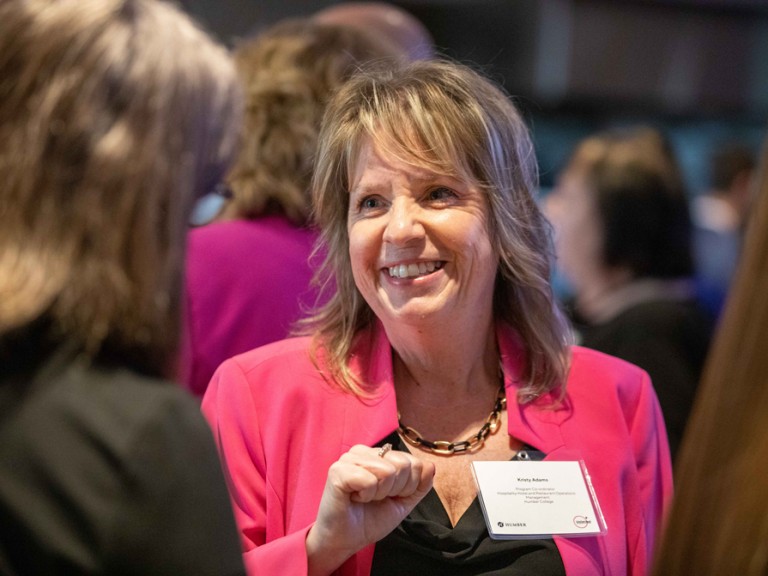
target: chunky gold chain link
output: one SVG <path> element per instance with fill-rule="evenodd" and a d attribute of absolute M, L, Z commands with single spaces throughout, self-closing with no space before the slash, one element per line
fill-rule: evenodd
<path fill-rule="evenodd" d="M 403 424 L 398 413 L 398 432 L 405 441 L 413 446 L 421 448 L 438 455 L 450 456 L 456 454 L 473 452 L 480 449 L 489 435 L 493 434 L 498 430 L 501 419 L 501 412 L 506 408 L 506 398 L 503 384 L 499 390 L 493 410 L 477 433 L 462 441 L 455 442 L 441 441 L 432 441 L 424 439 L 416 429 Z"/>

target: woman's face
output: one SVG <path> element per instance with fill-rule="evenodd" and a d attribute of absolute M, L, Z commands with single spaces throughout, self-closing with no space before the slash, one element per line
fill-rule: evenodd
<path fill-rule="evenodd" d="M 577 294 L 593 279 L 601 268 L 603 234 L 602 225 L 599 218 L 595 196 L 586 180 L 582 168 L 572 167 L 565 170 L 560 176 L 556 186 L 545 200 L 545 212 L 554 227 L 555 246 L 557 255 L 557 263 Z"/>
<path fill-rule="evenodd" d="M 369 143 L 362 147 L 351 183 L 350 202 L 347 222 L 351 265 L 356 285 L 373 311 L 386 325 L 415 324 L 434 321 L 453 322 L 473 318 L 490 318 L 497 265 L 497 257 L 492 247 L 487 226 L 488 210 L 483 192 L 468 184 L 385 156 Z"/>

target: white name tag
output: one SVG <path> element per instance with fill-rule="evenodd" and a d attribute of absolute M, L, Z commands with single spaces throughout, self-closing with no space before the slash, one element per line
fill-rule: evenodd
<path fill-rule="evenodd" d="M 555 535 L 584 536 L 604 533 L 607 529 L 585 467 L 579 461 L 473 461 L 472 466 L 478 489 L 479 498 L 491 539 L 518 539 L 544 537 Z"/>

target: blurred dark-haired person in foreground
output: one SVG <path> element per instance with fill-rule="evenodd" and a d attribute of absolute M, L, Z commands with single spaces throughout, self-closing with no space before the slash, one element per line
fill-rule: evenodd
<path fill-rule="evenodd" d="M 230 56 L 173 5 L 155 0 L 13 0 L 0 2 L 0 434 L 0 573 L 18 575 L 108 574 L 113 575 L 231 575 L 244 573 L 232 512 L 211 432 L 194 399 L 164 378 L 174 368 L 184 247 L 188 219 L 194 199 L 219 182 L 235 150 L 242 100 Z"/>
<path fill-rule="evenodd" d="M 675 157 L 664 135 L 653 127 L 633 126 L 611 129 L 588 137 L 577 146 L 561 174 L 556 187 L 546 200 L 546 208 L 555 228 L 558 264 L 573 288 L 574 296 L 567 306 L 580 344 L 624 359 L 648 371 L 663 410 L 673 459 L 682 437 L 706 356 L 713 327 L 711 318 L 701 305 L 695 287 L 688 203 Z"/>
<path fill-rule="evenodd" d="M 273 343 L 227 360 L 216 372 L 201 404 L 213 427 L 226 469 L 250 575 L 538 575 L 646 574 L 658 525 L 671 496 L 671 466 L 661 413 L 648 374 L 627 362 L 572 345 L 549 284 L 551 257 L 549 227 L 533 196 L 538 179 L 533 146 L 523 119 L 508 95 L 481 74 L 452 61 L 424 60 L 401 67 L 363 71 L 344 84 L 328 105 L 320 134 L 312 190 L 327 259 L 320 273 L 333 278 L 338 290 L 306 325 L 309 335 Z M 524 477 L 557 465 L 586 466 L 609 529 L 604 533 L 568 535 L 601 522 L 592 512 L 575 520 L 553 501 L 549 511 L 561 520 L 524 538 L 495 539 L 498 523 L 486 523 L 472 469 L 481 461 L 510 471 L 524 465 Z M 531 521 L 543 511 L 532 504 Z M 542 481 L 558 483 L 557 473 Z"/>
<path fill-rule="evenodd" d="M 718 576 L 722 575 L 761 576 L 768 574 L 768 486 L 765 481 L 768 464 L 768 366 L 765 343 L 768 339 L 768 168 L 768 147 L 764 147 L 760 166 L 756 175 L 758 193 L 746 232 L 743 251 L 714 341 L 676 466 L 678 488 L 655 563 L 654 576 Z"/>

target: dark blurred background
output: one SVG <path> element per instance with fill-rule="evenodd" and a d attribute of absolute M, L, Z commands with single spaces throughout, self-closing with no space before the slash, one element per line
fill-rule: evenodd
<path fill-rule="evenodd" d="M 503 84 L 524 110 L 532 130 L 541 167 L 542 188 L 548 188 L 574 143 L 588 132 L 618 124 L 645 122 L 664 128 L 680 157 L 691 195 L 707 187 L 710 151 L 722 141 L 740 139 L 759 148 L 768 126 L 768 0 L 394 0 L 390 3 L 406 9 L 423 21 L 434 37 L 439 52 L 482 68 Z M 338 2 L 326 0 L 182 0 L 182 5 L 228 46 L 283 17 L 301 15 Z"/>

